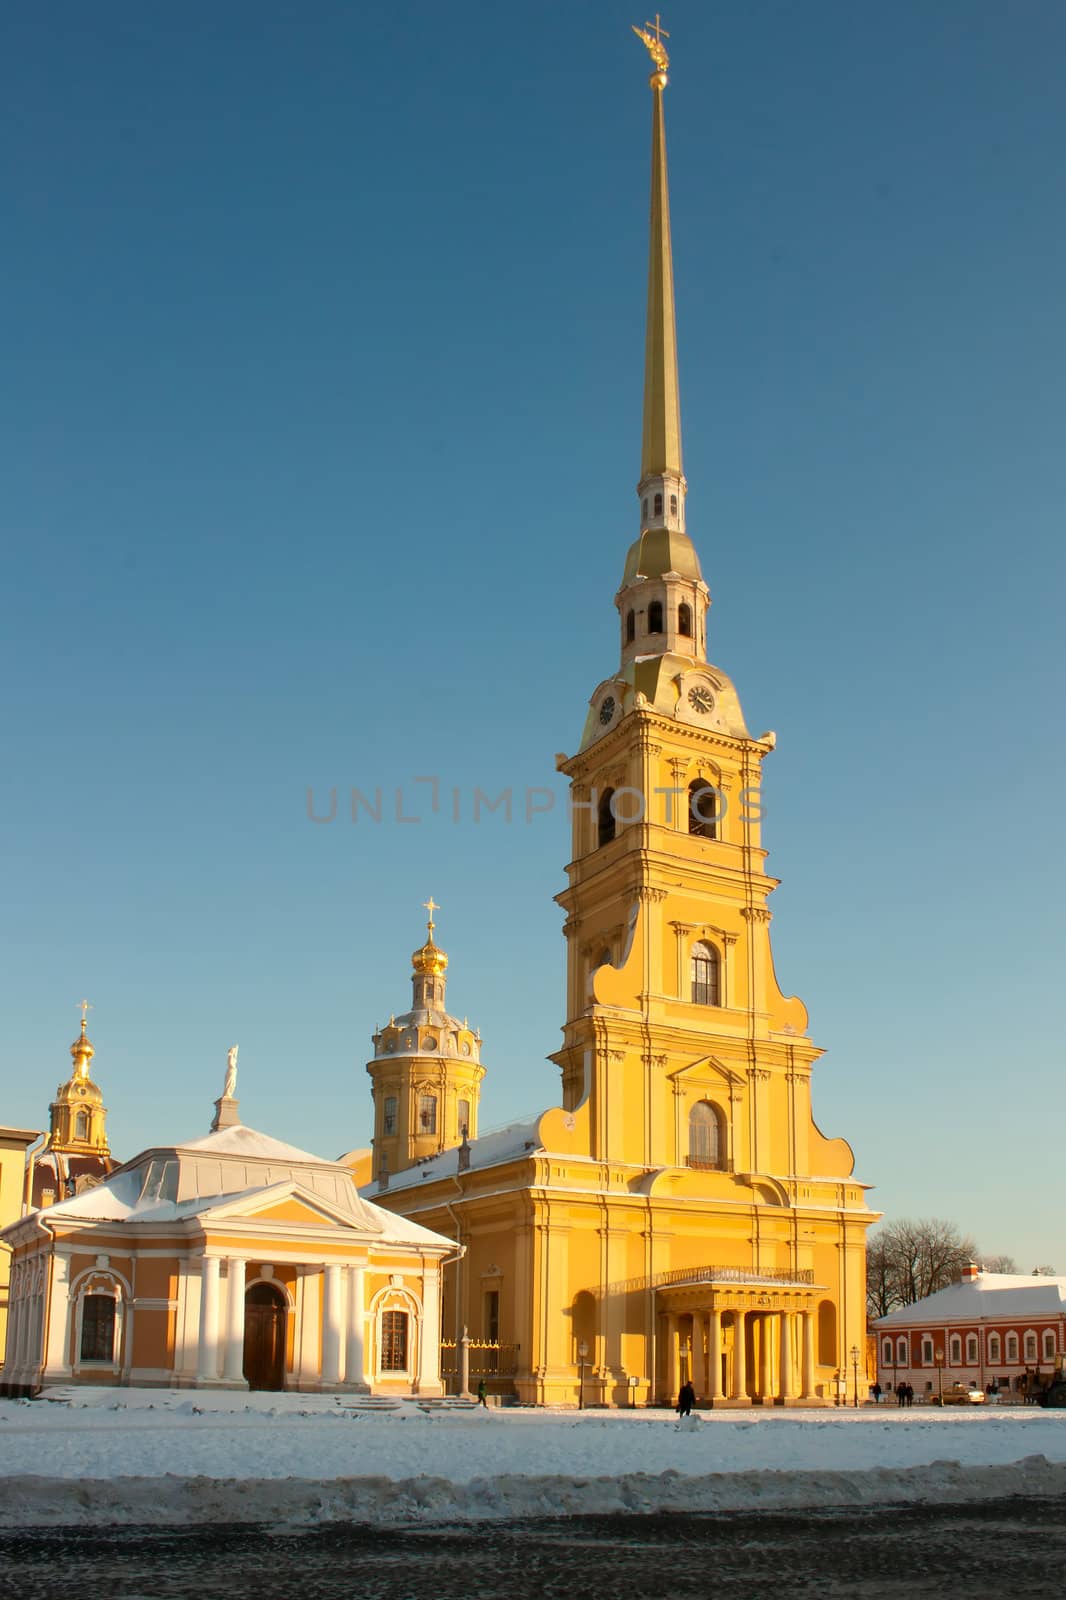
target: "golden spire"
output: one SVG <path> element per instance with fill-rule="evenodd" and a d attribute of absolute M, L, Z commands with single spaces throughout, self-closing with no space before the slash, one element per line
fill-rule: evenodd
<path fill-rule="evenodd" d="M 649 79 L 653 97 L 649 271 L 646 336 L 641 481 L 665 474 L 682 475 L 682 458 L 672 256 L 663 99 L 669 61 L 662 39 L 668 37 L 657 13 L 655 22 L 633 30 L 646 46 L 655 68 Z"/>
<path fill-rule="evenodd" d="M 87 1036 L 87 1010 L 92 1008 L 90 1003 L 84 999 L 78 1003 L 82 1012 L 80 1035 L 69 1048 L 74 1062 L 73 1078 L 87 1079 L 89 1074 L 89 1065 L 95 1053 L 94 1048 Z"/>

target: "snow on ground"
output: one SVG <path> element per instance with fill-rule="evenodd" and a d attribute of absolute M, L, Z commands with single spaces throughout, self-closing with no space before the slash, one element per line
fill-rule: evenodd
<path fill-rule="evenodd" d="M 1066 1412 L 977 1407 L 940 1412 L 886 1408 L 705 1413 L 684 1425 L 669 1411 L 573 1412 L 506 1409 L 425 1412 L 408 1402 L 389 1412 L 351 1410 L 345 1396 L 77 1388 L 51 1403 L 0 1401 L 0 1524 L 158 1521 L 319 1521 L 335 1517 L 389 1522 L 622 1510 L 687 1510 L 978 1498 L 1013 1493 L 1066 1493 Z"/>

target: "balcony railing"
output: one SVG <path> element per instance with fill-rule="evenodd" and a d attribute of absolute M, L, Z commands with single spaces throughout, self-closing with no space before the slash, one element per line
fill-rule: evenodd
<path fill-rule="evenodd" d="M 702 1267 L 672 1269 L 656 1273 L 652 1281 L 655 1287 L 689 1284 L 712 1283 L 754 1284 L 771 1283 L 808 1286 L 815 1282 L 813 1269 L 770 1269 L 759 1271 L 723 1266 L 709 1265 Z"/>
<path fill-rule="evenodd" d="M 690 1168 L 703 1171 L 711 1171 L 734 1172 L 734 1162 L 732 1158 L 725 1158 L 717 1159 L 689 1154 L 685 1158 L 685 1165 Z"/>

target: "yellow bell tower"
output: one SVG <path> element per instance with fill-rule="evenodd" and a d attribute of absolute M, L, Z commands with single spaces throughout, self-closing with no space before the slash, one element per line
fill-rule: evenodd
<path fill-rule="evenodd" d="M 411 955 L 413 1003 L 409 1012 L 393 1017 L 373 1035 L 374 1059 L 366 1066 L 372 1080 L 374 1105 L 373 1174 L 381 1186 L 387 1186 L 388 1178 L 437 1153 L 477 1137 L 479 1089 L 485 1071 L 480 1060 L 481 1034 L 445 1011 L 448 956 L 435 942 L 433 913 L 440 908 L 431 898 L 425 903 L 429 914 L 426 942 Z"/>

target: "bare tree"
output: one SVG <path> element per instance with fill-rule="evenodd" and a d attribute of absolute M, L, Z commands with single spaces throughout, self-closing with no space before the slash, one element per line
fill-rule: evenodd
<path fill-rule="evenodd" d="M 1038 1276 L 1052 1277 L 1056 1275 L 1054 1267 L 1049 1264 L 1034 1266 L 1033 1275 Z"/>
<path fill-rule="evenodd" d="M 877 1317 L 896 1307 L 912 1304 L 958 1280 L 964 1268 L 976 1258 L 976 1245 L 971 1237 L 962 1235 L 955 1224 L 943 1219 L 903 1219 L 887 1224 L 876 1232 L 868 1242 L 867 1300 L 870 1314 Z"/>
<path fill-rule="evenodd" d="M 1005 1254 L 993 1256 L 978 1256 L 977 1261 L 982 1270 L 990 1273 L 1017 1274 L 1019 1269 L 1014 1258 Z"/>

